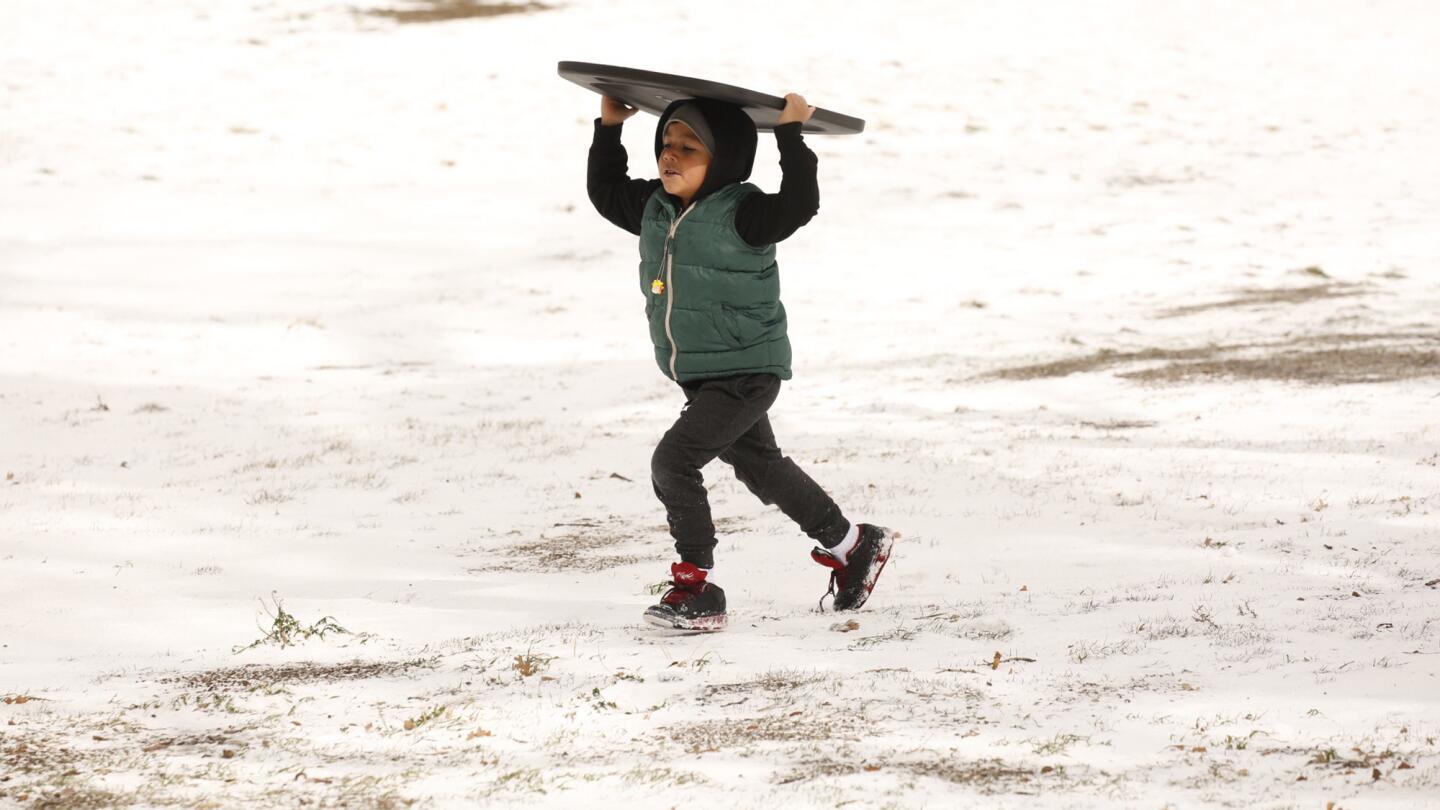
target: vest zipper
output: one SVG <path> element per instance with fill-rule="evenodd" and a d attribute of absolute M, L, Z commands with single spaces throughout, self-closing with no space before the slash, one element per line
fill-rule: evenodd
<path fill-rule="evenodd" d="M 680 221 L 693 209 L 693 205 L 681 212 L 671 224 L 665 245 L 664 256 L 664 265 L 666 294 L 665 329 L 667 337 L 671 344 L 671 354 L 669 364 L 669 368 L 672 380 L 678 381 L 678 376 L 676 370 L 676 363 L 678 352 L 671 325 L 671 315 L 673 308 L 674 291 L 673 272 L 673 252 L 671 246 Z"/>

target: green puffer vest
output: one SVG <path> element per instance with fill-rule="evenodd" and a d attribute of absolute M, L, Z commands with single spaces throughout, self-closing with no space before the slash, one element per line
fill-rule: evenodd
<path fill-rule="evenodd" d="M 733 183 L 703 198 L 681 213 L 670 196 L 659 188 L 648 200 L 641 225 L 639 279 L 657 363 L 665 375 L 679 382 L 746 374 L 771 373 L 783 379 L 791 379 L 791 353 L 785 311 L 779 299 L 780 289 L 774 244 L 758 249 L 747 244 L 734 228 L 736 208 L 747 195 L 761 191 L 751 183 Z"/>

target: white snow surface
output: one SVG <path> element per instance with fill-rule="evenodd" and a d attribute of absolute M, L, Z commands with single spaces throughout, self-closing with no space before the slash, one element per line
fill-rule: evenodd
<path fill-rule="evenodd" d="M 5 0 L 0 18 L 0 806 L 712 807 L 1440 807 L 1440 332 L 1439 7 L 1429 2 L 984 2 L 659 4 L 585 0 L 504 16 L 411 25 L 314 0 Z M 847 510 L 905 533 L 869 605 L 850 617 L 814 611 L 827 579 L 795 525 L 751 496 L 721 463 L 707 468 L 732 623 L 723 635 L 659 637 L 638 622 L 673 554 L 648 480 L 650 452 L 683 400 L 652 363 L 634 273 L 636 240 L 595 215 L 583 187 L 596 96 L 555 76 L 565 59 L 632 65 L 787 93 L 868 121 L 863 135 L 807 139 L 820 158 L 821 214 L 779 248 L 796 370 L 771 415 L 781 443 Z M 266 638 L 278 605 L 306 628 L 329 618 L 345 629 L 284 646 Z M 624 130 L 634 176 L 650 176 L 651 116 L 639 115 Z M 772 138 L 762 134 L 755 181 L 773 191 L 780 177 Z"/>

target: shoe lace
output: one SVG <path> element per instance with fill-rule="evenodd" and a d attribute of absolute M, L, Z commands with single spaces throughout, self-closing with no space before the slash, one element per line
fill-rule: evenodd
<path fill-rule="evenodd" d="M 831 598 L 832 606 L 833 604 L 833 598 L 837 592 L 838 572 L 832 569 L 828 587 L 826 593 L 820 597 L 817 606 L 817 612 L 825 612 L 824 604 L 827 597 Z"/>

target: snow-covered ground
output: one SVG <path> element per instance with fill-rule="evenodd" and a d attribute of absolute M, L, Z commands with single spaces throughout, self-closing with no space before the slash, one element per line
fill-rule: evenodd
<path fill-rule="evenodd" d="M 1440 236 L 1439 10 L 1430 2 L 931 2 L 852 4 L 583 2 L 499 17 L 409 25 L 328 2 L 4 0 L 0 24 L 0 806 L 571 806 L 900 807 L 1440 807 Z M 599 99 L 554 75 L 560 59 L 633 65 L 787 92 L 870 122 L 862 136 L 808 139 L 821 158 L 822 214 L 780 249 L 797 372 L 772 414 L 782 445 L 848 509 L 906 534 L 870 605 L 852 619 L 812 611 L 827 581 L 804 537 L 717 466 L 708 469 L 733 628 L 705 637 L 656 637 L 637 622 L 672 557 L 648 477 L 649 453 L 681 402 L 653 365 L 633 279 L 635 240 L 595 216 L 584 193 L 584 160 Z M 646 176 L 652 118 L 639 115 L 625 130 L 634 174 Z M 278 610 L 325 635 L 277 644 Z M 774 142 L 762 135 L 756 181 L 777 187 Z"/>

